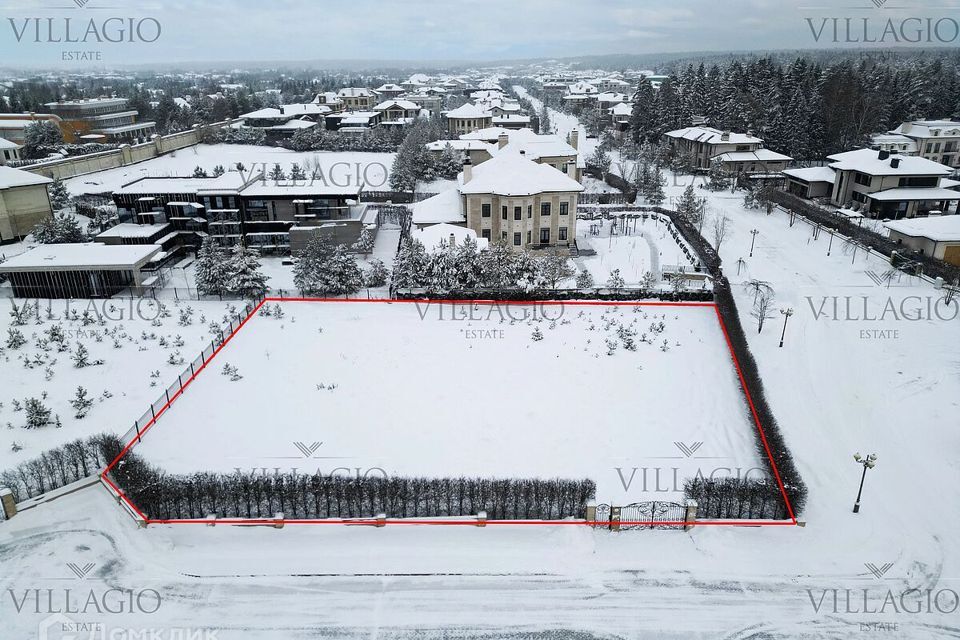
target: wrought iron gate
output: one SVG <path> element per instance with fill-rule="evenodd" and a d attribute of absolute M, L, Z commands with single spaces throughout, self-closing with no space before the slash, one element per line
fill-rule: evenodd
<path fill-rule="evenodd" d="M 597 504 L 594 519 L 598 526 L 607 526 L 611 529 L 627 530 L 636 529 L 684 529 L 686 522 L 687 509 L 685 505 L 675 502 L 659 501 L 636 502 L 622 507 L 617 507 L 606 504 Z"/>

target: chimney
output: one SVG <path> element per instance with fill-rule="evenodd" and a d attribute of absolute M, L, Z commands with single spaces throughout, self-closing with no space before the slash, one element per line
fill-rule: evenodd
<path fill-rule="evenodd" d="M 893 168 L 898 168 L 900 164 L 900 158 L 895 157 L 890 159 L 890 166 Z"/>
<path fill-rule="evenodd" d="M 570 133 L 568 139 L 568 144 L 576 150 L 578 150 L 578 129 L 573 129 Z"/>
<path fill-rule="evenodd" d="M 890 155 L 889 151 L 885 150 L 880 150 L 878 155 L 878 159 L 881 160 L 886 160 Z"/>
<path fill-rule="evenodd" d="M 567 162 L 566 167 L 566 172 L 568 176 L 572 179 L 576 180 L 576 162 L 572 160 Z"/>
<path fill-rule="evenodd" d="M 449 236 L 449 244 L 451 247 L 455 247 L 456 245 L 455 233 L 450 233 Z"/>
<path fill-rule="evenodd" d="M 282 116 L 284 113 L 284 107 L 285 106 L 281 105 L 279 107 L 279 112 Z"/>
<path fill-rule="evenodd" d="M 507 145 L 509 141 L 509 136 L 505 133 L 500 133 L 498 136 L 498 149 L 501 149 Z"/>
<path fill-rule="evenodd" d="M 466 185 L 472 178 L 472 164 L 468 155 L 464 160 L 462 169 L 463 177 L 462 184 Z"/>
<path fill-rule="evenodd" d="M 721 141 L 729 141 L 730 137 L 730 131 L 723 131 L 721 134 Z"/>
<path fill-rule="evenodd" d="M 519 154 L 520 156 L 525 158 L 525 150 L 521 149 L 519 152 Z"/>

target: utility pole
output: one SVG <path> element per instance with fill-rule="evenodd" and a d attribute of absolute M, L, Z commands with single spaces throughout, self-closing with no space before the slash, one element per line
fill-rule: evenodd
<path fill-rule="evenodd" d="M 754 247 L 756 237 L 759 233 L 759 230 L 755 229 L 754 229 L 750 231 L 750 232 L 752 236 L 751 245 L 749 256 L 750 257 L 754 256 L 753 255 Z"/>

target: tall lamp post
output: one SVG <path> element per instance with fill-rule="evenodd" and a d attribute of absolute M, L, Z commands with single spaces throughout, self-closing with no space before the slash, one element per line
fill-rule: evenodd
<path fill-rule="evenodd" d="M 857 497 L 853 509 L 853 513 L 859 513 L 862 490 L 867 469 L 871 469 L 875 467 L 877 458 L 876 454 L 870 454 L 863 458 L 858 452 L 854 456 L 855 461 L 863 466 L 863 471 Z"/>
<path fill-rule="evenodd" d="M 794 310 L 791 308 L 784 309 L 780 309 L 780 313 L 784 316 L 784 321 L 782 333 L 779 345 L 781 349 L 783 346 L 785 337 L 785 333 L 788 319 L 794 314 Z"/>
<path fill-rule="evenodd" d="M 750 231 L 750 232 L 752 236 L 751 245 L 749 256 L 749 257 L 753 257 L 754 245 L 757 234 L 759 234 L 759 230 L 755 229 L 754 229 Z"/>

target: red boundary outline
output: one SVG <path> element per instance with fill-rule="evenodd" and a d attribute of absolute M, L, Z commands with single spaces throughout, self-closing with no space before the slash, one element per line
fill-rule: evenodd
<path fill-rule="evenodd" d="M 265 303 L 296 302 L 418 304 L 475 304 L 572 306 L 712 307 L 723 334 L 743 392 L 791 520 L 764 521 L 760 520 L 697 520 L 692 526 L 798 526 L 797 520 L 769 446 L 765 433 L 724 322 L 717 305 L 713 302 L 623 301 L 539 301 L 435 299 L 374 299 L 298 297 L 286 298 L 264 297 L 237 326 L 155 414 L 138 435 L 132 438 L 118 455 L 101 473 L 101 478 L 145 524 L 211 524 L 209 519 L 148 519 L 107 475 L 155 423 L 171 405 Z M 368 525 L 374 524 L 374 518 L 334 519 L 236 519 L 216 519 L 217 524 L 240 525 L 274 525 L 281 521 L 284 525 L 313 524 Z M 608 526 L 609 522 L 554 520 L 487 520 L 486 525 L 526 525 L 549 526 L 561 525 Z M 476 520 L 388 519 L 386 525 L 478 526 Z M 687 525 L 685 521 L 621 521 L 620 526 L 655 525 Z"/>

